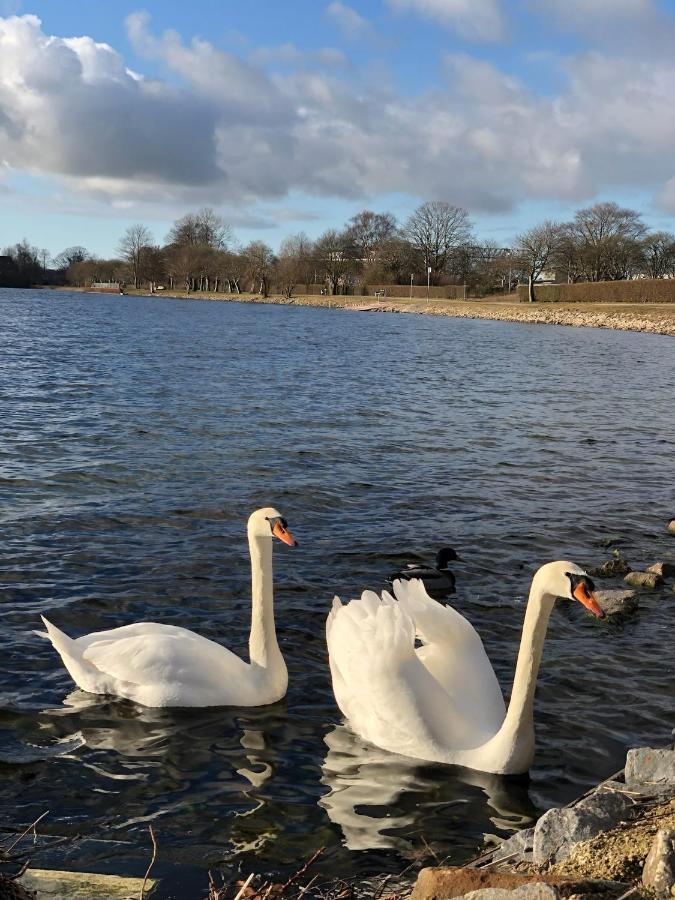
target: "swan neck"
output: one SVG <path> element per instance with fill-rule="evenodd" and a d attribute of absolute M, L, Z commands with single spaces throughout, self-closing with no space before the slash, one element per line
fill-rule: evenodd
<path fill-rule="evenodd" d="M 265 537 L 249 532 L 249 541 L 252 575 L 252 618 L 249 645 L 250 661 L 266 669 L 281 657 L 277 642 L 274 618 L 273 597 L 272 541 L 269 537 Z"/>
<path fill-rule="evenodd" d="M 534 753 L 534 725 L 533 706 L 537 679 L 541 661 L 548 622 L 555 598 L 547 592 L 535 577 L 530 591 L 525 616 L 511 695 L 508 710 L 500 732 L 513 762 L 520 767 L 513 770 L 525 771 L 531 763 Z"/>

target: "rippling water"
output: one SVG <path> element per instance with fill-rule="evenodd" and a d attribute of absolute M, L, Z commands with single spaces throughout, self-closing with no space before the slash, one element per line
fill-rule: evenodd
<path fill-rule="evenodd" d="M 0 291 L 0 478 L 2 629 L 0 636 L 0 817 L 5 824 L 28 823 L 49 808 L 43 829 L 51 835 L 87 834 L 70 849 L 40 860 L 142 874 L 148 859 L 147 823 L 153 823 L 175 896 L 192 896 L 206 867 L 287 874 L 319 847 L 328 848 L 316 870 L 322 874 L 392 871 L 436 859 L 466 860 L 487 832 L 501 833 L 528 821 L 543 807 L 566 801 L 621 766 L 627 746 L 665 739 L 673 724 L 672 622 L 675 599 L 670 587 L 643 596 L 639 613 L 622 626 L 592 621 L 579 606 L 560 603 L 552 615 L 536 702 L 537 758 L 529 784 L 442 766 L 416 764 L 361 744 L 342 723 L 330 689 L 323 630 L 331 598 L 381 586 L 383 577 L 406 560 L 430 560 L 443 543 L 459 549 L 455 605 L 474 621 L 508 692 L 531 572 L 542 562 L 561 557 L 592 566 L 608 558 L 606 543 L 616 540 L 634 567 L 675 556 L 675 541 L 663 528 L 675 511 L 672 483 L 675 454 L 675 341 L 663 336 L 415 316 L 379 316 L 321 309 Z M 252 508 L 272 503 L 281 509 L 302 544 L 297 551 L 276 547 L 275 568 L 278 633 L 291 675 L 287 701 L 257 710 L 158 711 L 76 692 L 52 647 L 32 633 L 42 612 L 73 636 L 146 618 L 182 624 L 245 654 L 251 613 L 245 521 Z"/>

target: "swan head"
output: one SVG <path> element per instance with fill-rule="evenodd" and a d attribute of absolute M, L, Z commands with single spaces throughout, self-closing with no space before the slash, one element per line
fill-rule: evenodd
<path fill-rule="evenodd" d="M 266 507 L 257 510 L 248 519 L 248 531 L 250 535 L 262 538 L 269 538 L 276 537 L 284 543 L 293 547 L 299 545 L 288 529 L 288 522 L 275 507 Z"/>
<path fill-rule="evenodd" d="M 578 601 L 598 618 L 605 618 L 605 613 L 599 605 L 595 595 L 595 587 L 593 582 L 584 570 L 572 562 L 566 561 L 559 561 L 543 565 L 536 575 L 543 579 L 543 587 L 547 594 L 554 598 L 559 597 Z"/>

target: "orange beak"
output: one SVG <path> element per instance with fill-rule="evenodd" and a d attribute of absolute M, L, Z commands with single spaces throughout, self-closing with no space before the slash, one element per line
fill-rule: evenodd
<path fill-rule="evenodd" d="M 605 614 L 596 599 L 593 592 L 588 589 L 587 585 L 583 582 L 579 582 L 574 590 L 574 597 L 578 600 L 598 618 L 604 618 Z"/>
<path fill-rule="evenodd" d="M 290 532 L 278 521 L 274 526 L 272 530 L 273 535 L 286 544 L 293 547 L 298 546 L 298 542 L 294 538 Z"/>

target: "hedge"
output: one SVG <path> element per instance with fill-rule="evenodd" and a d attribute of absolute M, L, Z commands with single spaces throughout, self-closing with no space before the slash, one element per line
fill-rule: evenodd
<path fill-rule="evenodd" d="M 535 284 L 534 289 L 535 299 L 540 302 L 593 303 L 675 303 L 675 279 L 637 279 L 635 280 L 599 282 L 585 282 L 570 284 Z M 518 288 L 518 297 L 520 302 L 528 302 L 528 286 L 520 284 Z"/>

